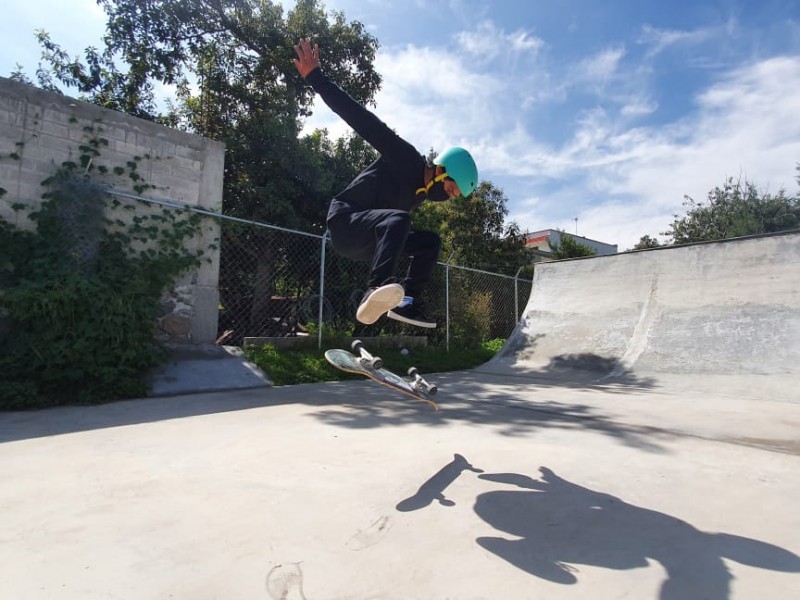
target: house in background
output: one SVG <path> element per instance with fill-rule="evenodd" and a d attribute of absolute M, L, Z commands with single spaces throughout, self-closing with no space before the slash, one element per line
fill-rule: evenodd
<path fill-rule="evenodd" d="M 609 255 L 618 253 L 618 246 L 597 241 L 576 235 L 552 229 L 547 229 L 526 234 L 526 248 L 533 250 L 538 257 L 543 258 L 552 258 L 553 246 L 557 246 L 561 245 L 561 236 L 569 236 L 580 244 L 590 248 L 595 251 L 597 255 Z"/>

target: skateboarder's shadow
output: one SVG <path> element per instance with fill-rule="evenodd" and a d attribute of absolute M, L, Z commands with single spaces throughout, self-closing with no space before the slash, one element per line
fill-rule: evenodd
<path fill-rule="evenodd" d="M 659 594 L 660 600 L 683 600 L 690 598 L 721 600 L 729 597 L 731 575 L 722 559 L 726 558 L 746 565 L 784 572 L 800 572 L 800 557 L 784 549 L 755 540 L 728 534 L 703 532 L 683 521 L 665 514 L 631 505 L 611 495 L 593 491 L 564 480 L 547 468 L 540 468 L 542 476 L 538 481 L 520 474 L 483 474 L 480 479 L 512 485 L 527 491 L 492 491 L 477 496 L 475 512 L 495 528 L 511 535 L 513 539 L 501 537 L 480 537 L 477 543 L 515 566 L 543 579 L 562 584 L 577 584 L 579 576 L 572 563 L 619 570 L 648 567 L 649 560 L 658 561 L 669 574 Z"/>

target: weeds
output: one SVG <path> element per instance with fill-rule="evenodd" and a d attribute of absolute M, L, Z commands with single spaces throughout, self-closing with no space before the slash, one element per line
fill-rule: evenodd
<path fill-rule="evenodd" d="M 247 357 L 267 374 L 276 386 L 360 378 L 360 376 L 345 373 L 333 367 L 325 360 L 323 351 L 307 349 L 279 350 L 269 344 L 261 347 L 252 347 L 244 349 Z M 491 340 L 471 349 L 454 349 L 448 352 L 436 347 L 424 347 L 412 350 L 407 354 L 401 354 L 400 349 L 383 349 L 378 353 L 384 361 L 385 367 L 398 374 L 404 375 L 411 366 L 417 367 L 421 373 L 432 373 L 468 369 L 478 366 L 492 358 L 502 345 L 504 340 Z"/>

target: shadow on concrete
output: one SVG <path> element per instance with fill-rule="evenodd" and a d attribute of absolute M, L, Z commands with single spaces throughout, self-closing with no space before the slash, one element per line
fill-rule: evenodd
<path fill-rule="evenodd" d="M 552 402 L 540 403 L 517 399 L 514 392 L 524 389 L 526 396 L 533 390 L 563 389 L 600 391 L 612 394 L 632 394 L 654 389 L 657 382 L 625 371 L 616 359 L 589 354 L 555 356 L 545 370 L 524 374 L 491 372 L 492 361 L 473 371 L 451 372 L 431 377 L 432 383 L 449 382 L 454 393 L 437 396 L 444 410 L 431 414 L 425 406 L 375 384 L 360 380 L 312 385 L 221 390 L 212 388 L 205 392 L 116 402 L 97 406 L 66 406 L 26 412 L 0 412 L 0 443 L 105 428 L 138 424 L 275 405 L 298 403 L 313 406 L 337 406 L 332 410 L 319 412 L 316 417 L 328 424 L 356 429 L 417 423 L 439 426 L 460 421 L 489 426 L 499 425 L 506 435 L 523 435 L 537 429 L 559 427 L 600 431 L 633 446 L 658 450 L 652 439 L 662 432 L 649 428 L 615 424 L 595 409 L 580 404 Z M 162 377 L 165 392 L 189 384 L 203 390 L 203 382 L 219 379 L 208 366 L 222 357 L 229 363 L 233 360 L 244 360 L 229 348 L 224 350 L 187 347 L 177 354 L 179 364 Z M 509 356 L 532 351 L 544 334 L 529 339 L 518 335 L 497 356 Z M 511 416 L 501 407 L 519 409 Z M 499 382 L 503 392 L 489 392 L 498 389 Z"/>
<path fill-rule="evenodd" d="M 494 359 L 474 370 L 478 372 L 502 376 L 511 376 L 535 380 L 538 385 L 576 389 L 591 389 L 605 391 L 612 393 L 630 393 L 658 388 L 658 381 L 654 377 L 637 375 L 618 358 L 587 352 L 583 353 L 561 354 L 550 357 L 547 364 L 540 368 L 531 368 L 528 364 L 532 363 L 536 355 L 537 344 L 547 336 L 543 334 L 531 335 L 515 333 Z"/>
<path fill-rule="evenodd" d="M 572 389 L 596 390 L 616 394 L 631 394 L 644 391 L 654 390 L 660 387 L 657 379 L 649 376 L 645 377 L 626 369 L 618 359 L 591 354 L 581 354 L 579 355 L 564 355 L 553 357 L 548 365 L 542 369 L 526 370 L 511 368 L 501 369 L 488 366 L 476 368 L 474 372 L 492 376 L 516 378 L 521 381 L 528 381 L 542 387 Z"/>
<path fill-rule="evenodd" d="M 430 414 L 413 401 L 389 406 L 376 402 L 371 398 L 394 397 L 377 386 L 364 392 L 353 382 L 330 385 L 348 385 L 353 391 L 353 398 L 369 399 L 365 402 L 353 403 L 351 410 L 320 411 L 316 416 L 327 424 L 356 429 L 422 423 L 434 426 L 460 422 L 500 428 L 500 433 L 511 436 L 525 436 L 534 431 L 552 428 L 586 430 L 602 433 L 630 446 L 656 452 L 662 449 L 657 439 L 671 437 L 671 433 L 655 428 L 618 423 L 596 408 L 582 403 L 554 401 L 564 395 L 546 392 L 565 390 L 595 392 L 616 395 L 645 395 L 659 387 L 656 378 L 639 376 L 625 368 L 620 360 L 589 353 L 553 356 L 546 367 L 537 371 L 516 371 L 508 366 L 508 359 L 534 352 L 537 345 L 546 335 L 531 336 L 517 335 L 505 345 L 496 359 L 470 371 L 448 372 L 427 377 L 442 390 L 435 399 L 443 410 Z"/>
<path fill-rule="evenodd" d="M 579 583 L 579 571 L 570 565 L 579 564 L 617 570 L 624 570 L 648 567 L 649 561 L 658 561 L 669 576 L 660 588 L 659 600 L 683 600 L 687 598 L 722 600 L 730 597 L 730 583 L 732 576 L 723 559 L 762 569 L 793 573 L 800 572 L 800 557 L 782 548 L 752 539 L 728 534 L 703 532 L 686 522 L 662 513 L 629 504 L 616 497 L 571 483 L 546 468 L 540 468 L 541 477 L 537 479 L 514 473 L 481 474 L 479 479 L 512 486 L 518 490 L 485 492 L 477 497 L 474 508 L 477 515 L 507 537 L 481 537 L 476 540 L 480 546 L 527 573 L 552 582 L 567 585 Z"/>
<path fill-rule="evenodd" d="M 441 389 L 437 397 L 441 410 L 433 411 L 426 405 L 367 380 L 360 380 L 278 387 L 123 401 L 103 405 L 59 407 L 37 411 L 0 413 L 0 443 L 107 428 L 193 417 L 225 412 L 294 404 L 299 404 L 318 409 L 297 418 L 314 418 L 328 425 L 353 429 L 367 429 L 415 424 L 438 427 L 462 423 L 497 428 L 502 435 L 523 436 L 541 430 L 556 428 L 599 432 L 630 446 L 655 452 L 663 451 L 658 439 L 668 439 L 673 434 L 652 428 L 616 423 L 597 409 L 583 404 L 553 401 L 560 396 L 546 393 L 553 385 L 516 378 L 496 378 L 473 372 L 439 374 L 431 378 Z M 541 394 L 541 401 L 529 399 Z M 519 393 L 524 385 L 524 399 Z"/>
<path fill-rule="evenodd" d="M 470 471 L 476 473 L 483 473 L 482 469 L 474 468 L 461 454 L 455 454 L 454 459 L 421 485 L 418 491 L 410 497 L 403 500 L 396 505 L 396 510 L 403 512 L 415 511 L 430 505 L 435 501 L 444 506 L 454 506 L 455 503 L 444 495 L 446 488 L 452 483 L 465 471 Z"/>
<path fill-rule="evenodd" d="M 54 407 L 36 411 L 14 412 L 0 412 L 0 443 L 107 428 L 147 423 L 248 409 L 275 404 L 270 398 L 270 388 L 225 391 L 224 392 L 120 401 L 102 405 Z"/>
<path fill-rule="evenodd" d="M 459 372 L 436 375 L 428 378 L 439 386 L 440 392 L 436 399 L 440 407 L 440 411 L 432 412 L 421 403 L 406 399 L 369 382 L 343 382 L 329 385 L 328 394 L 340 386 L 350 389 L 347 406 L 320 410 L 314 416 L 329 425 L 355 429 L 368 429 L 385 426 L 400 426 L 410 424 L 426 424 L 434 427 L 462 423 L 495 428 L 503 435 L 523 437 L 540 430 L 553 429 L 591 431 L 610 437 L 628 446 L 653 452 L 662 452 L 664 447 L 658 441 L 673 438 L 674 433 L 652 427 L 618 423 L 598 408 L 577 402 L 556 401 L 563 395 L 548 393 L 554 388 L 563 387 L 552 382 L 542 382 L 523 378 L 502 376 L 494 377 L 475 372 Z"/>

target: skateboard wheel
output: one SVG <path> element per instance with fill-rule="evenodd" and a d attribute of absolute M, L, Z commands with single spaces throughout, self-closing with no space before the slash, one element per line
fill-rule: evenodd
<path fill-rule="evenodd" d="M 435 395 L 438 391 L 438 389 L 436 385 L 429 385 L 427 390 L 430 395 Z"/>
<path fill-rule="evenodd" d="M 418 371 L 415 367 L 410 367 L 407 372 L 408 375 L 413 378 L 416 378 Z"/>
<path fill-rule="evenodd" d="M 355 352 L 360 352 L 361 349 L 364 348 L 363 343 L 359 340 L 354 340 L 351 344 L 351 349 Z"/>
<path fill-rule="evenodd" d="M 382 359 L 378 357 L 374 357 L 372 361 L 371 362 L 371 367 L 376 370 L 378 370 L 382 368 L 383 367 L 383 363 Z"/>

